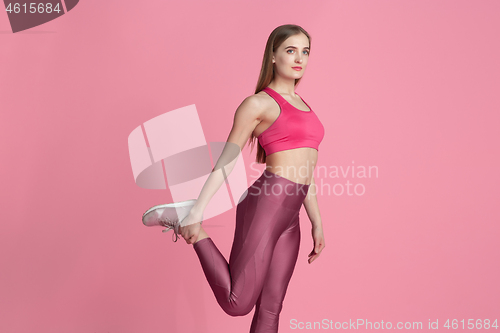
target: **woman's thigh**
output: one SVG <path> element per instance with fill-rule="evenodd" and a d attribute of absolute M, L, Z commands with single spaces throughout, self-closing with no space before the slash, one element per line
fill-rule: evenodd
<path fill-rule="evenodd" d="M 299 192 L 294 192 L 289 186 L 285 194 L 284 185 L 296 184 L 281 178 L 273 177 L 265 178 L 264 174 L 250 186 L 244 199 L 239 202 L 236 211 L 236 221 L 234 238 L 229 261 L 233 291 L 235 295 L 250 294 L 252 298 L 256 300 L 262 289 L 263 284 L 271 263 L 275 247 L 281 235 L 285 233 L 297 221 L 299 212 L 304 196 Z M 245 290 L 250 288 L 254 290 Z"/>

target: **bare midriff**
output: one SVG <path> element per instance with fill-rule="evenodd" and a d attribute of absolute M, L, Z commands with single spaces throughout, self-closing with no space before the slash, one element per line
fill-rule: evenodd
<path fill-rule="evenodd" d="M 290 149 L 288 150 L 276 152 L 266 156 L 266 170 L 297 183 L 310 185 L 318 156 L 318 152 L 315 148 L 305 147 L 300 148 Z"/>
<path fill-rule="evenodd" d="M 301 148 L 290 149 L 273 153 L 266 156 L 266 170 L 297 183 L 310 185 L 318 157 L 318 150 L 311 147 L 299 147 Z M 258 95 L 268 96 L 269 103 L 262 113 L 261 123 L 259 123 L 254 131 L 254 135 L 257 137 L 273 124 L 277 119 L 281 111 L 280 107 L 275 100 L 270 97 L 264 92 L 259 92 Z M 297 99 L 296 105 L 300 106 L 299 112 L 306 112 L 307 106 L 302 100 Z"/>

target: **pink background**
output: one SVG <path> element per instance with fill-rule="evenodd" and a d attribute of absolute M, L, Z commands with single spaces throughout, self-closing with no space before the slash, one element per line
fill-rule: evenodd
<path fill-rule="evenodd" d="M 348 182 L 364 187 L 364 195 L 336 195 L 326 189 L 317 194 L 325 232 L 326 247 L 319 259 L 309 266 L 306 259 L 313 246 L 306 210 L 301 211 L 302 242 L 298 262 L 286 296 L 280 322 L 280 332 L 292 332 L 290 320 L 347 322 L 363 319 L 373 322 L 422 322 L 426 331 L 428 322 L 438 320 L 441 331 L 447 319 L 499 319 L 499 234 L 499 126 L 500 51 L 498 44 L 500 2 L 496 1 L 176 1 L 108 1 L 86 0 L 62 17 L 24 32 L 12 34 L 5 11 L 0 14 L 0 131 L 1 135 L 0 332 L 248 332 L 253 312 L 245 317 L 229 317 L 218 306 L 191 245 L 171 242 L 171 235 L 142 225 L 141 214 L 153 205 L 170 201 L 168 191 L 142 189 L 134 183 L 126 139 L 133 129 L 157 115 L 195 103 L 207 141 L 226 141 L 236 108 L 255 88 L 267 36 L 280 24 L 293 23 L 303 26 L 313 37 L 307 71 L 297 91 L 321 118 L 326 130 L 317 167 L 377 166 L 379 175 L 366 178 L 317 174 L 315 180 L 328 186 L 344 186 Z M 231 248 L 235 209 L 206 221 L 206 229 L 227 259 Z M 247 147 L 244 152 L 250 182 L 258 176 L 251 166 L 256 154 Z"/>

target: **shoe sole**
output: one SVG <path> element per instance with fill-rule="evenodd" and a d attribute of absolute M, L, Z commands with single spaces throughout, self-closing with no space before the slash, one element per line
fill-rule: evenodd
<path fill-rule="evenodd" d="M 144 219 L 145 216 L 150 212 L 160 208 L 174 208 L 183 207 L 187 206 L 192 205 L 198 200 L 196 199 L 192 199 L 190 200 L 182 201 L 174 203 L 165 204 L 157 205 L 153 207 L 152 207 L 145 212 L 142 217 Z"/>

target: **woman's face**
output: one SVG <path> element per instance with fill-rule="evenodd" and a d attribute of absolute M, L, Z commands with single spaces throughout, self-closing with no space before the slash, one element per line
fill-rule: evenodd
<path fill-rule="evenodd" d="M 273 60 L 276 74 L 291 79 L 298 79 L 302 77 L 307 66 L 309 55 L 309 40 L 305 34 L 301 33 L 300 34 L 294 35 L 285 40 L 274 53 Z M 301 69 L 294 69 L 294 67 L 301 67 Z"/>

